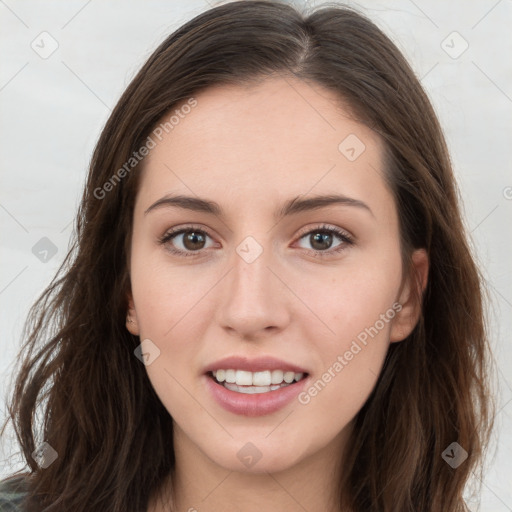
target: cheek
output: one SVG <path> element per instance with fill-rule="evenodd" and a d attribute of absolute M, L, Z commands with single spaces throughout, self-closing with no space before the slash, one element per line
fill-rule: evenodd
<path fill-rule="evenodd" d="M 396 256 L 365 261 L 359 257 L 348 260 L 338 268 L 330 271 L 328 275 L 325 271 L 293 278 L 297 295 L 306 299 L 305 301 L 318 318 L 309 315 L 310 323 L 316 322 L 317 328 L 322 326 L 318 319 L 322 320 L 325 328 L 321 332 L 328 335 L 326 339 L 332 339 L 334 347 L 339 348 L 378 322 L 383 314 L 394 315 L 392 308 L 398 293 L 401 277 L 401 265 L 398 253 Z M 379 321 L 378 326 L 387 335 L 390 325 L 386 321 L 384 329 Z"/>
<path fill-rule="evenodd" d="M 185 268 L 171 264 L 160 251 L 149 252 L 145 253 L 142 250 L 134 253 L 132 258 L 131 277 L 132 291 L 135 303 L 141 336 L 152 337 L 163 340 L 170 336 L 179 327 L 181 322 L 191 324 L 189 315 L 201 316 L 197 313 L 201 308 L 202 299 L 209 289 L 216 283 L 212 272 L 201 270 L 194 271 L 191 267 Z"/>
<path fill-rule="evenodd" d="M 360 409 L 372 390 L 380 372 L 389 346 L 389 334 L 392 322 L 401 306 L 395 302 L 401 279 L 400 260 L 398 256 L 372 265 L 348 265 L 335 276 L 328 279 L 320 294 L 318 286 L 314 288 L 310 279 L 303 280 L 302 293 L 314 301 L 311 306 L 323 322 L 326 329 L 322 329 L 322 333 L 329 333 L 319 336 L 319 319 L 312 318 L 304 327 L 309 332 L 307 337 L 316 341 L 315 351 L 321 355 L 322 370 L 305 394 L 301 403 L 313 402 L 331 418 L 339 413 L 346 422 Z"/>
<path fill-rule="evenodd" d="M 321 354 L 321 368 L 314 376 L 310 384 L 299 397 L 299 403 L 312 413 L 303 417 L 317 429 L 323 429 L 325 435 L 333 435 L 355 417 L 369 397 L 376 383 L 386 356 L 389 345 L 389 330 L 396 311 L 381 297 L 381 301 L 374 299 L 365 301 L 361 294 L 361 301 L 357 298 L 346 302 L 340 300 L 341 305 L 332 315 L 331 327 L 336 334 L 328 337 L 317 337 L 316 353 Z"/>
<path fill-rule="evenodd" d="M 192 373 L 197 369 L 191 365 L 197 358 L 199 347 L 193 340 L 200 340 L 208 322 L 212 317 L 210 301 L 207 293 L 215 284 L 216 279 L 212 272 L 194 270 L 190 267 L 186 269 L 169 263 L 159 251 L 146 251 L 137 248 L 132 254 L 131 276 L 132 292 L 137 313 L 140 340 L 149 339 L 159 348 L 160 354 L 146 369 L 152 384 L 160 398 L 169 411 L 177 412 L 181 406 L 187 406 L 187 397 L 180 385 L 190 382 Z"/>

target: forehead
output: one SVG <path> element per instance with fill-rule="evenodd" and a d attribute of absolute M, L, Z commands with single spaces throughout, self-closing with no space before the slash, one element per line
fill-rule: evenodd
<path fill-rule="evenodd" d="M 220 203 L 238 198 L 241 204 L 261 204 L 279 202 L 291 196 L 337 192 L 372 203 L 389 202 L 391 197 L 383 179 L 382 143 L 378 135 L 364 125 L 352 119 L 335 93 L 321 86 L 288 77 L 281 77 L 264 80 L 250 85 L 216 85 L 194 96 L 196 106 L 181 110 L 178 104 L 172 111 L 179 111 L 171 130 L 162 134 L 144 161 L 139 197 L 144 206 L 169 192 L 213 198 Z"/>

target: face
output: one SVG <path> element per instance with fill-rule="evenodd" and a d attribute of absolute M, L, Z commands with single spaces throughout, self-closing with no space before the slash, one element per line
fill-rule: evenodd
<path fill-rule="evenodd" d="M 191 445 L 215 463 L 229 470 L 253 472 L 283 470 L 321 452 L 336 453 L 345 434 L 375 385 L 390 343 L 405 339 L 418 320 L 412 285 L 402 272 L 398 217 L 393 198 L 383 179 L 382 144 L 377 135 L 342 112 L 332 92 L 291 78 L 273 78 L 249 87 L 217 86 L 195 96 L 196 103 L 147 155 L 134 210 L 130 265 L 131 291 L 128 330 L 139 336 L 149 356 L 145 368 L 156 393 L 174 420 L 175 442 Z M 239 392 L 250 382 L 264 386 L 273 377 L 279 382 L 291 370 L 294 384 L 252 394 Z M 235 370 L 236 381 L 229 391 L 205 370 Z M 215 203 L 219 210 L 208 211 L 203 202 L 193 210 L 193 201 L 172 202 L 159 200 L 180 195 Z M 425 253 L 417 250 L 413 261 L 426 280 Z M 310 202 L 320 197 L 337 195 L 339 202 Z M 216 363 L 229 356 L 240 357 L 241 361 Z M 288 207 L 293 198 L 305 204 L 300 208 Z M 232 380 L 231 371 L 215 375 Z M 248 463 L 247 454 L 260 459 L 254 464 Z"/>

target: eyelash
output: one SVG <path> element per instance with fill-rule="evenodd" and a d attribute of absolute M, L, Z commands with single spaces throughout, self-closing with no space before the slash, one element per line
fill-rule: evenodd
<path fill-rule="evenodd" d="M 313 233 L 333 234 L 337 236 L 341 239 L 342 243 L 338 245 L 335 249 L 330 249 L 325 251 L 321 251 L 312 249 L 306 251 L 312 252 L 314 257 L 325 258 L 340 253 L 348 247 L 354 245 L 354 240 L 351 235 L 337 227 L 323 225 L 303 233 L 297 238 L 299 240 Z M 193 232 L 204 234 L 212 238 L 206 230 L 193 225 L 189 225 L 175 230 L 166 232 L 163 236 L 158 238 L 158 244 L 164 245 L 177 236 L 184 233 Z M 202 250 L 194 251 L 184 251 L 171 247 L 166 247 L 168 251 L 179 256 L 190 257 L 198 256 Z"/>

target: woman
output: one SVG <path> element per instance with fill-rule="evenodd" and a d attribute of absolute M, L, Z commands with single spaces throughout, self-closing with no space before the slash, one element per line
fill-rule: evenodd
<path fill-rule="evenodd" d="M 350 8 L 322 7 L 306 15 L 280 2 L 243 1 L 215 7 L 184 25 L 159 46 L 120 98 L 96 146 L 76 223 L 76 242 L 59 275 L 33 309 L 10 412 L 30 473 L 6 482 L 26 510 L 127 511 L 259 510 L 459 512 L 467 509 L 462 495 L 471 473 L 479 468 L 493 421 L 487 379 L 491 361 L 484 322 L 482 280 L 470 252 L 460 214 L 455 183 L 444 138 L 428 98 L 400 52 L 372 22 Z M 44 388 L 46 395 L 44 430 L 34 437 L 31 420 Z"/>

